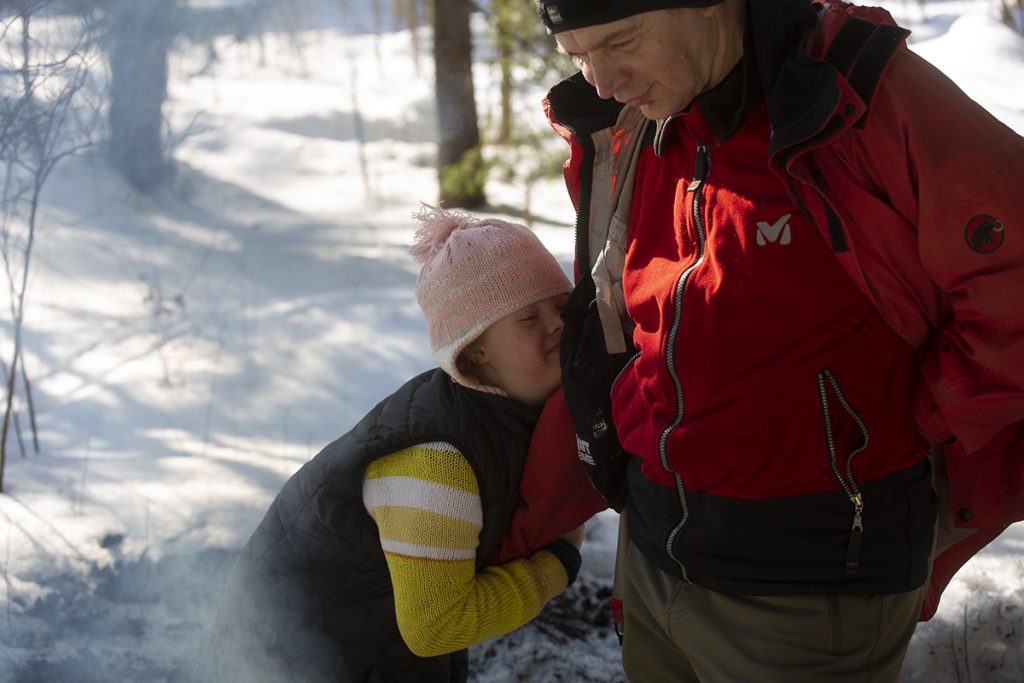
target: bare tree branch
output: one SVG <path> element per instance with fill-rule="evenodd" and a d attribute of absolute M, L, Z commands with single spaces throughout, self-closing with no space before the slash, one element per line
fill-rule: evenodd
<path fill-rule="evenodd" d="M 0 40 L 17 43 L 17 51 L 0 56 L 18 63 L 0 62 L 0 165 L 6 171 L 0 197 L 1 211 L 0 242 L 8 290 L 11 321 L 11 347 L 3 366 L 6 394 L 0 433 L 0 492 L 2 488 L 9 433 L 12 424 L 23 455 L 24 447 L 20 422 L 15 406 L 19 389 L 27 407 L 35 451 L 40 449 L 28 369 L 25 363 L 23 340 L 27 294 L 42 191 L 52 172 L 62 161 L 91 146 L 97 111 L 82 99 L 89 76 L 92 25 L 84 18 L 79 34 L 65 47 L 55 40 L 53 45 L 36 40 L 32 31 L 32 20 L 52 6 L 51 0 L 14 0 L 14 18 L 3 24 Z M 15 28 L 20 26 L 20 34 L 13 36 Z"/>

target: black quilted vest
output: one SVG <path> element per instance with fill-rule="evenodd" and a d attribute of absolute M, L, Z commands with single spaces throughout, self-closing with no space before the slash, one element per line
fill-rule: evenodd
<path fill-rule="evenodd" d="M 484 520 L 476 559 L 478 568 L 499 545 L 514 510 L 521 475 L 536 414 L 509 399 L 470 390 L 455 383 L 440 369 L 417 376 L 377 406 L 348 433 L 331 443 L 290 478 L 243 549 L 230 578 L 218 615 L 201 653 L 199 670 L 202 680 L 261 682 L 463 681 L 466 677 L 466 651 L 440 657 L 420 658 L 409 652 L 398 634 L 390 578 L 376 527 L 362 503 L 362 484 L 366 468 L 375 459 L 421 442 L 444 441 L 455 445 L 472 465 L 480 490 Z"/>

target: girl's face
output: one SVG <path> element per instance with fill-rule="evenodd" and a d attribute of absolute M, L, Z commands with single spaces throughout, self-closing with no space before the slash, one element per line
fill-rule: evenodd
<path fill-rule="evenodd" d="M 507 315 L 494 323 L 467 349 L 469 361 L 474 364 L 482 383 L 501 388 L 513 399 L 530 406 L 540 406 L 561 383 L 559 347 L 563 324 L 559 314 L 568 298 L 568 294 L 559 294 L 536 302 Z"/>

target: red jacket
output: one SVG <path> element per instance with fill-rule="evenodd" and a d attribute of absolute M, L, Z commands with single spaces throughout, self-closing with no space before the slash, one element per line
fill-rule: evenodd
<path fill-rule="evenodd" d="M 572 429 L 563 394 L 560 388 L 547 401 L 534 430 L 519 486 L 519 493 L 512 520 L 499 548 L 489 560 L 490 564 L 503 564 L 517 558 L 529 556 L 582 525 L 597 513 L 607 508 L 607 504 L 590 484 L 577 456 L 576 436 Z"/>
<path fill-rule="evenodd" d="M 1013 521 L 1024 519 L 1024 206 L 1020 193 L 1024 167 L 1024 141 L 959 91 L 946 77 L 905 48 L 903 33 L 884 11 L 831 2 L 819 21 L 805 32 L 807 58 L 791 59 L 791 46 L 763 36 L 780 35 L 766 29 L 757 36 L 758 59 L 773 131 L 767 161 L 791 199 L 820 231 L 839 263 L 891 328 L 915 351 L 919 375 L 911 387 L 913 412 L 922 435 L 935 445 L 940 505 L 940 539 L 923 616 L 930 616 L 946 583 L 960 565 Z M 632 210 L 618 195 L 629 182 L 631 143 L 640 137 L 643 123 L 637 113 L 625 109 L 613 125 L 599 126 L 549 108 L 552 125 L 571 143 L 573 153 L 565 169 L 571 194 L 590 218 L 591 244 L 610 245 L 603 254 L 592 252 L 599 294 L 606 330 L 623 318 L 620 269 L 628 244 L 622 227 Z M 859 51 L 845 56 L 838 36 L 851 17 L 868 29 L 883 60 L 859 60 Z M 595 145 L 594 193 L 578 181 L 589 144 Z M 771 24 L 772 7 L 753 0 L 755 24 Z M 600 174 L 601 162 L 612 169 L 606 177 Z M 966 539 L 960 529 L 974 530 Z"/>

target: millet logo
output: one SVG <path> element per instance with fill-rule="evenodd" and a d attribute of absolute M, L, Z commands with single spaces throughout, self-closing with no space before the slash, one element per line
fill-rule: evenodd
<path fill-rule="evenodd" d="M 968 246 L 974 251 L 981 254 L 988 254 L 994 252 L 1002 246 L 1005 238 L 1004 226 L 1000 220 L 990 215 L 978 215 L 969 220 L 965 229 L 965 239 Z"/>
<path fill-rule="evenodd" d="M 545 11 L 549 19 L 552 24 L 559 24 L 563 23 L 563 19 L 560 13 L 560 11 L 556 5 L 549 5 L 545 7 Z"/>
<path fill-rule="evenodd" d="M 760 246 L 764 246 L 769 243 L 777 243 L 784 246 L 790 244 L 791 240 L 791 229 L 789 223 L 792 214 L 787 213 L 774 223 L 770 223 L 762 221 L 757 222 L 756 244 Z"/>

